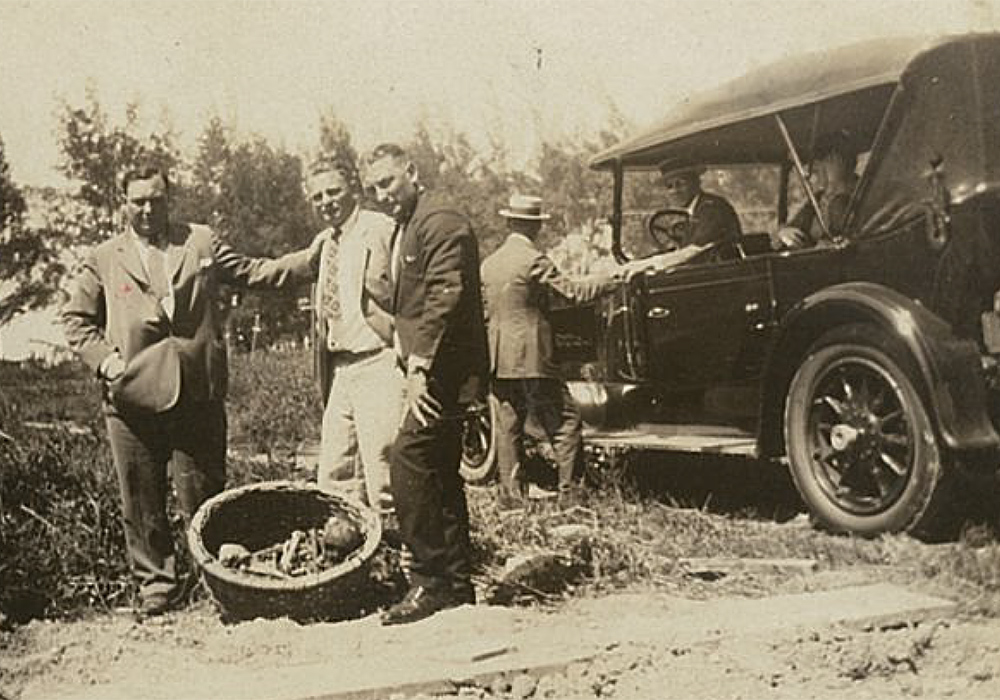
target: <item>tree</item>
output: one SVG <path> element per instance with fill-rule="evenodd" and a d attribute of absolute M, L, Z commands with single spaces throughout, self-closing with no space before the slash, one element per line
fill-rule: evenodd
<path fill-rule="evenodd" d="M 192 179 L 190 187 L 179 202 L 176 196 L 172 204 L 177 215 L 189 220 L 217 225 L 222 215 L 218 208 L 222 193 L 222 184 L 231 154 L 231 133 L 219 117 L 213 116 L 199 138 L 197 155 L 192 170 Z"/>
<path fill-rule="evenodd" d="M 477 152 L 464 133 L 447 130 L 435 136 L 426 124 L 421 122 L 406 149 L 411 159 L 417 167 L 421 182 L 430 189 L 445 192 L 452 203 L 470 218 L 484 257 L 498 247 L 505 235 L 502 221 L 497 212 L 506 202 L 512 192 L 518 190 L 532 190 L 538 186 L 534 179 L 522 173 L 514 173 L 509 166 L 506 148 L 498 138 L 491 139 L 489 148 L 483 153 Z"/>
<path fill-rule="evenodd" d="M 360 166 L 358 159 L 358 153 L 352 143 L 351 135 L 345 124 L 331 111 L 326 111 L 320 117 L 320 144 L 319 155 L 343 158 Z"/>
<path fill-rule="evenodd" d="M 136 104 L 127 105 L 124 125 L 112 125 L 94 92 L 88 89 L 85 107 L 74 107 L 64 103 L 60 117 L 60 148 L 64 157 L 59 169 L 79 185 L 74 197 L 86 207 L 87 219 L 84 223 L 81 239 L 73 243 L 93 243 L 107 238 L 115 228 L 116 216 L 123 200 L 123 194 L 119 185 L 122 173 L 129 168 L 145 163 L 154 164 L 173 174 L 181 160 L 174 144 L 174 136 L 169 130 L 164 133 L 152 133 L 144 137 L 138 136 L 139 108 Z M 172 186 L 175 192 L 180 184 L 175 176 Z"/>
<path fill-rule="evenodd" d="M 43 305 L 51 298 L 57 288 L 53 281 L 63 270 L 53 251 L 51 238 L 45 230 L 36 230 L 29 227 L 26 221 L 28 209 L 24 195 L 12 180 L 3 142 L 0 138 L 0 325 L 4 324 L 21 312 Z"/>
<path fill-rule="evenodd" d="M 240 252 L 261 256 L 277 256 L 305 246 L 318 228 L 303 192 L 301 161 L 283 150 L 273 148 L 261 137 L 234 143 L 231 133 L 218 118 L 212 118 L 200 137 L 198 154 L 192 169 L 192 183 L 184 195 L 188 198 L 183 207 L 192 219 L 208 222 Z M 259 339 L 263 344 L 284 335 L 303 336 L 307 329 L 308 319 L 296 307 L 300 289 L 279 293 L 240 292 L 241 302 L 232 313 L 231 322 L 238 333 L 248 337 L 258 314 L 263 329 Z"/>

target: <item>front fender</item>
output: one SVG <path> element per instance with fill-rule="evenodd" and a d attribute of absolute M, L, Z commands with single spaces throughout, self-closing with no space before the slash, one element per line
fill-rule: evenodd
<path fill-rule="evenodd" d="M 779 337 L 768 358 L 764 376 L 760 432 L 762 451 L 766 454 L 777 454 L 781 440 L 781 424 L 785 393 L 789 382 L 814 341 L 832 327 L 845 323 L 872 323 L 888 331 L 907 349 L 920 375 L 914 379 L 923 384 L 917 387 L 927 399 L 941 438 L 946 446 L 954 451 L 979 450 L 1000 450 L 1000 437 L 990 420 L 979 349 L 975 342 L 957 337 L 946 322 L 917 302 L 887 287 L 867 282 L 851 282 L 825 288 L 807 297 L 785 315 Z"/>

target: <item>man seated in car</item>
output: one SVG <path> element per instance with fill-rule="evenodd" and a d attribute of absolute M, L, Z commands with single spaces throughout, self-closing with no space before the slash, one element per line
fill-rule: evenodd
<path fill-rule="evenodd" d="M 816 146 L 812 172 L 813 187 L 822 216 L 831 237 L 842 235 L 849 202 L 858 180 L 855 170 L 857 162 L 857 156 L 845 133 L 837 133 L 819 142 Z M 793 249 L 813 247 L 827 239 L 811 202 L 807 200 L 787 225 L 777 232 L 778 247 Z"/>
<path fill-rule="evenodd" d="M 675 231 L 674 239 L 679 249 L 691 245 L 704 246 L 719 242 L 739 239 L 741 232 L 740 221 L 734 209 L 724 197 L 701 190 L 701 177 L 705 169 L 701 166 L 670 159 L 661 163 L 659 167 L 667 194 L 667 204 L 669 208 L 686 210 L 688 215 L 686 225 L 682 222 Z"/>

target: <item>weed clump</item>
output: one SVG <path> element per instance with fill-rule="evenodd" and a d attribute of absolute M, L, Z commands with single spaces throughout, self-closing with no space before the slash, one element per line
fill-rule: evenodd
<path fill-rule="evenodd" d="M 119 513 L 117 485 L 106 442 L 96 426 L 76 435 L 64 429 L 38 431 L 27 429 L 9 431 L 14 440 L 0 440 L 0 612 L 17 623 L 36 617 L 63 615 L 88 607 L 112 607 L 124 601 L 128 591 L 128 570 L 123 553 L 123 536 Z"/>

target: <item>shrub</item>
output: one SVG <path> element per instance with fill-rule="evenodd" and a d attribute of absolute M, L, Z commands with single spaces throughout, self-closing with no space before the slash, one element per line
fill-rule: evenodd
<path fill-rule="evenodd" d="M 229 393 L 229 442 L 234 449 L 286 459 L 294 453 L 303 439 L 318 439 L 322 410 L 316 382 L 312 377 L 311 356 L 307 351 L 293 351 L 262 350 L 252 354 L 237 355 L 231 359 L 231 383 Z"/>
<path fill-rule="evenodd" d="M 14 441 L 0 443 L 0 601 L 0 610 L 17 622 L 35 617 L 57 615 L 92 606 L 108 607 L 121 602 L 128 589 L 127 567 L 124 560 L 117 488 L 105 439 L 98 430 L 81 435 L 62 430 L 19 432 Z"/>
<path fill-rule="evenodd" d="M 128 603 L 132 586 L 125 552 L 118 487 L 102 418 L 98 387 L 82 364 L 69 363 L 48 369 L 34 363 L 0 363 L 0 430 L 14 439 L 0 438 L 0 613 L 16 623 L 39 617 L 65 616 L 90 608 L 108 608 Z M 231 443 L 238 448 L 228 456 L 229 483 L 233 485 L 290 476 L 289 457 L 304 438 L 318 436 L 321 412 L 307 352 L 264 352 L 234 358 L 232 394 L 228 403 Z M 182 537 L 184 524 L 178 516 L 171 520 L 178 540 Z M 249 453 L 269 455 L 265 460 L 251 458 Z"/>

